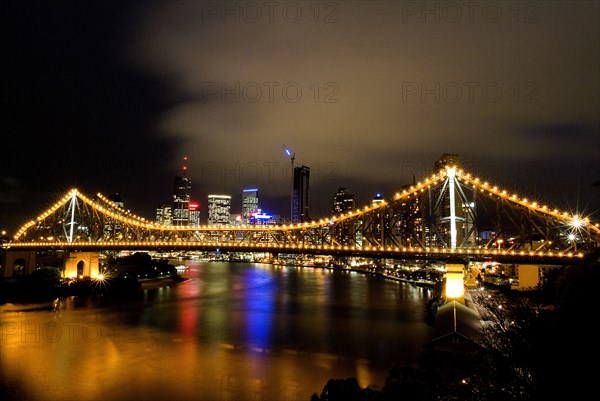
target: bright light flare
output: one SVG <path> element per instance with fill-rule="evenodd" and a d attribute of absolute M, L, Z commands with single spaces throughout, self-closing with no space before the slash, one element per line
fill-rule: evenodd
<path fill-rule="evenodd" d="M 576 217 L 571 221 L 571 226 L 574 228 L 580 228 L 584 226 L 584 221 Z"/>
<path fill-rule="evenodd" d="M 458 278 L 447 277 L 446 286 L 446 297 L 450 298 L 450 299 L 463 297 L 464 293 L 464 283 L 462 277 Z"/>
<path fill-rule="evenodd" d="M 445 289 L 446 297 L 451 299 L 455 299 L 460 298 L 464 296 L 464 279 L 463 266 L 460 264 L 446 264 L 446 272 L 445 276 L 446 280 Z"/>

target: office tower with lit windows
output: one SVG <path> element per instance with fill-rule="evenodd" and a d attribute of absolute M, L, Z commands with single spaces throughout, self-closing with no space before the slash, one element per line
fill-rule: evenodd
<path fill-rule="evenodd" d="M 191 194 L 191 179 L 186 176 L 187 170 L 187 156 L 183 158 L 184 164 L 182 167 L 182 176 L 175 177 L 173 189 L 172 220 L 172 225 L 179 226 L 185 226 L 189 225 L 189 206 Z"/>
<path fill-rule="evenodd" d="M 443 154 L 439 159 L 435 161 L 434 165 L 434 169 L 436 173 L 443 169 L 447 167 L 452 166 L 458 167 L 460 165 L 461 161 L 460 156 L 456 154 Z"/>
<path fill-rule="evenodd" d="M 410 246 L 416 246 L 425 247 L 426 241 L 425 233 L 427 229 L 424 218 L 424 208 L 426 196 L 418 194 L 415 196 L 409 196 L 401 200 L 401 206 L 396 213 L 392 229 L 392 235 L 397 238 L 399 243 L 406 244 Z M 404 185 L 400 188 L 399 192 L 407 191 L 411 191 L 411 187 L 416 183 Z"/>
<path fill-rule="evenodd" d="M 230 223 L 231 196 L 227 195 L 212 195 L 208 195 L 208 224 L 215 225 L 226 225 Z"/>
<path fill-rule="evenodd" d="M 372 214 L 371 221 L 368 222 L 368 227 L 365 231 L 369 234 L 363 238 L 363 245 L 380 245 L 383 243 L 383 239 L 385 232 L 389 231 L 389 219 L 386 218 L 388 211 L 384 208 L 375 213 Z M 377 207 L 386 203 L 381 193 L 376 193 L 371 202 L 371 207 Z"/>
<path fill-rule="evenodd" d="M 156 215 L 156 222 L 160 224 L 167 225 L 172 225 L 172 205 L 161 205 L 161 206 L 157 208 Z"/>
<path fill-rule="evenodd" d="M 190 201 L 189 206 L 189 225 L 192 226 L 199 226 L 200 224 L 200 205 L 198 202 Z"/>
<path fill-rule="evenodd" d="M 372 200 L 372 206 L 377 206 L 385 202 L 385 201 L 381 193 L 376 193 L 373 199 Z"/>
<path fill-rule="evenodd" d="M 348 193 L 347 188 L 339 188 L 333 198 L 333 206 L 332 213 L 335 215 L 342 213 L 345 213 L 349 211 L 354 210 L 355 206 L 355 198 L 353 194 Z"/>
<path fill-rule="evenodd" d="M 293 186 L 293 206 L 292 223 L 301 223 L 309 220 L 309 188 L 310 168 L 304 165 L 299 167 L 294 167 Z"/>
<path fill-rule="evenodd" d="M 176 177 L 174 181 L 173 194 L 172 217 L 172 225 L 179 226 L 185 226 L 189 225 L 189 207 L 191 192 L 191 180 L 187 177 L 183 176 L 181 177 Z"/>
<path fill-rule="evenodd" d="M 333 197 L 332 215 L 338 215 L 349 212 L 354 210 L 355 204 L 355 199 L 354 195 L 349 193 L 346 188 L 338 188 L 338 190 Z M 338 228 L 340 244 L 351 245 L 355 243 L 357 236 L 356 224 L 347 224 L 341 223 Z"/>
<path fill-rule="evenodd" d="M 258 189 L 244 189 L 242 196 L 242 224 L 250 224 L 252 215 L 257 212 L 259 208 Z"/>

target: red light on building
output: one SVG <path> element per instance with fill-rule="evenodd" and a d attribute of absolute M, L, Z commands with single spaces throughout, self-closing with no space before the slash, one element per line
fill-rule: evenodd
<path fill-rule="evenodd" d="M 190 202 L 188 207 L 190 208 L 188 209 L 194 211 L 199 209 L 200 205 L 198 203 L 194 202 Z"/>

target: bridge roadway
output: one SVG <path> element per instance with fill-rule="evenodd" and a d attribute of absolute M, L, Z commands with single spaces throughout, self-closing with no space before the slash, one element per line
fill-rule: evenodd
<path fill-rule="evenodd" d="M 549 265 L 571 265 L 580 263 L 596 253 L 585 252 L 522 251 L 510 250 L 457 248 L 459 249 L 435 248 L 419 248 L 371 246 L 311 245 L 305 245 L 262 243 L 202 242 L 194 241 L 143 241 L 123 242 L 101 241 L 99 242 L 28 242 L 3 244 L 3 248 L 7 251 L 57 251 L 80 252 L 125 251 L 144 251 L 163 252 L 186 251 L 235 252 L 246 252 L 280 254 L 328 255 L 342 257 L 361 257 L 373 259 L 423 260 L 432 261 L 465 263 L 490 260 L 508 264 L 531 263 Z"/>

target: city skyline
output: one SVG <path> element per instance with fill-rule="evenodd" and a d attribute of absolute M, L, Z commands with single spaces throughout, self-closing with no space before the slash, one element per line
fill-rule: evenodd
<path fill-rule="evenodd" d="M 466 169 L 488 180 L 561 208 L 589 213 L 600 210 L 600 144 L 598 107 L 600 103 L 598 2 L 427 2 L 427 9 L 419 2 L 288 2 L 275 5 L 269 2 L 99 2 L 48 4 L 9 3 L 4 14 L 10 56 L 4 66 L 5 128 L 12 141 L 2 148 L 0 227 L 13 231 L 70 188 L 77 187 L 89 193 L 120 194 L 127 208 L 143 217 L 154 218 L 157 206 L 169 199 L 182 155 L 189 155 L 188 172 L 193 184 L 191 200 L 201 200 L 204 215 L 208 193 L 232 194 L 232 206 L 241 205 L 240 192 L 245 188 L 259 188 L 264 208 L 282 217 L 290 213 L 291 160 L 280 150 L 283 142 L 295 151 L 296 164 L 311 167 L 310 208 L 316 215 L 330 215 L 332 198 L 340 186 L 355 194 L 357 206 L 369 203 L 375 192 L 389 197 L 397 189 L 433 172 L 433 163 L 444 153 L 459 154 Z"/>

